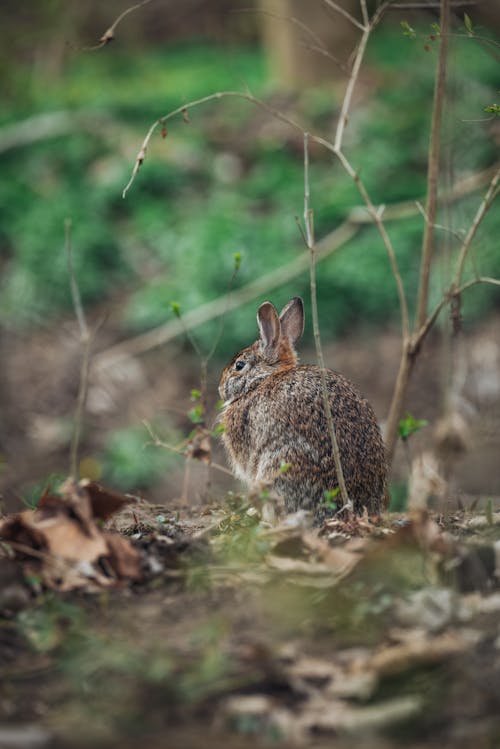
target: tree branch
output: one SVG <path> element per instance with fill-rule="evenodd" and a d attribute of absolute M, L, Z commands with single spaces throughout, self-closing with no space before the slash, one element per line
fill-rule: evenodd
<path fill-rule="evenodd" d="M 76 482 L 78 479 L 78 452 L 82 423 L 88 388 L 90 361 L 91 338 L 84 314 L 81 298 L 73 266 L 71 234 L 72 221 L 66 218 L 65 225 L 66 249 L 71 292 L 74 308 L 80 331 L 80 339 L 83 351 L 81 364 L 79 385 L 72 437 L 70 447 L 70 475 Z"/>
<path fill-rule="evenodd" d="M 293 279 L 308 269 L 309 257 L 305 254 L 300 254 L 286 265 L 276 269 L 228 295 L 227 294 L 187 312 L 182 318 L 182 322 L 177 318 L 147 332 L 117 344 L 98 354 L 94 358 L 93 367 L 97 370 L 105 369 L 130 356 L 136 356 L 166 343 L 184 332 L 237 308 L 263 294 Z M 316 262 L 322 261 L 346 244 L 359 230 L 359 226 L 347 220 L 336 229 L 321 240 L 316 247 Z"/>
<path fill-rule="evenodd" d="M 339 488 L 343 511 L 352 512 L 353 507 L 350 501 L 345 482 L 339 448 L 329 398 L 326 377 L 326 370 L 322 351 L 319 324 L 316 285 L 315 258 L 315 249 L 313 215 L 310 204 L 309 157 L 309 135 L 306 131 L 304 135 L 304 218 L 305 232 L 310 262 L 310 280 L 313 329 L 317 361 L 320 369 L 322 394 L 325 412 Z"/>
<path fill-rule="evenodd" d="M 421 260 L 416 319 L 418 329 L 424 324 L 427 317 L 427 311 L 429 294 L 430 274 L 434 251 L 434 235 L 437 211 L 438 185 L 440 162 L 440 148 L 442 116 L 445 102 L 450 14 L 449 0 L 442 0 L 441 5 L 440 28 L 440 42 L 436 73 L 431 125 L 428 164 L 426 214 L 428 218 L 425 225 Z"/>
<path fill-rule="evenodd" d="M 474 238 L 481 223 L 495 199 L 498 193 L 498 185 L 500 178 L 500 166 L 494 174 L 491 180 L 487 191 L 476 213 L 463 242 L 460 252 L 455 273 L 453 280 L 453 285 L 458 286 L 461 282 L 465 262 Z"/>

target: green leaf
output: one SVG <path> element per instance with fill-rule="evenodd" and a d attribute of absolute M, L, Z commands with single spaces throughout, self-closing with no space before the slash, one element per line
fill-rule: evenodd
<path fill-rule="evenodd" d="M 398 427 L 398 435 L 404 440 L 408 439 L 411 435 L 422 428 L 428 424 L 428 421 L 424 419 L 415 419 L 410 413 L 406 413 L 403 419 L 400 420 Z"/>
<path fill-rule="evenodd" d="M 233 254 L 234 264 L 234 269 L 236 273 L 239 269 L 241 264 L 241 252 L 236 252 Z"/>
<path fill-rule="evenodd" d="M 170 307 L 172 311 L 176 317 L 180 318 L 181 312 L 181 308 L 179 303 L 175 301 L 171 301 L 170 303 Z"/>
<path fill-rule="evenodd" d="M 211 433 L 214 438 L 215 438 L 221 435 L 225 430 L 225 425 L 222 423 L 218 423 L 214 428 Z"/>
<path fill-rule="evenodd" d="M 340 491 L 339 486 L 331 490 L 325 490 L 323 494 L 324 499 L 323 504 L 326 508 L 333 510 L 337 510 L 337 504 L 335 500 Z"/>
<path fill-rule="evenodd" d="M 284 461 L 282 461 L 280 465 L 280 471 L 281 473 L 285 473 L 291 468 L 292 464 Z"/>
<path fill-rule="evenodd" d="M 201 398 L 201 391 L 198 389 L 192 389 L 191 392 L 190 397 L 191 401 L 195 402 Z"/>
<path fill-rule="evenodd" d="M 485 107 L 484 110 L 485 112 L 499 116 L 500 114 L 500 105 L 496 104 L 492 104 Z"/>
<path fill-rule="evenodd" d="M 468 14 L 464 12 L 464 21 L 465 27 L 467 31 L 470 35 L 473 35 L 474 33 L 473 25 L 471 20 Z"/>
<path fill-rule="evenodd" d="M 204 411 L 202 405 L 197 405 L 192 409 L 188 412 L 188 416 L 192 423 L 198 424 L 203 423 L 204 419 Z"/>
<path fill-rule="evenodd" d="M 408 22 L 403 20 L 400 24 L 403 30 L 403 35 L 408 37 L 412 39 L 415 39 L 417 35 L 416 34 L 415 30 L 410 26 Z"/>

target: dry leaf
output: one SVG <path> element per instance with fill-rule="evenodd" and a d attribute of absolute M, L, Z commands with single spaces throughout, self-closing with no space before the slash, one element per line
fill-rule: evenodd
<path fill-rule="evenodd" d="M 139 579 L 141 575 L 141 557 L 129 540 L 116 534 L 102 531 L 95 521 L 108 517 L 129 500 L 94 483 L 76 483 L 70 479 L 63 484 L 61 497 L 45 492 L 38 509 L 25 511 L 8 517 L 0 524 L 0 537 L 10 543 L 15 554 L 22 559 L 28 558 L 30 570 L 36 571 L 46 586 L 61 590 L 114 584 L 117 579 Z"/>
<path fill-rule="evenodd" d="M 91 504 L 93 516 L 102 520 L 106 520 L 125 506 L 134 501 L 133 497 L 124 495 L 115 491 L 105 488 L 96 482 L 83 480 L 81 484 L 85 489 L 89 496 Z"/>
<path fill-rule="evenodd" d="M 107 555 L 112 568 L 119 578 L 140 579 L 142 575 L 142 562 L 141 557 L 137 550 L 130 544 L 129 540 L 115 533 L 107 532 L 105 535 L 108 551 Z"/>

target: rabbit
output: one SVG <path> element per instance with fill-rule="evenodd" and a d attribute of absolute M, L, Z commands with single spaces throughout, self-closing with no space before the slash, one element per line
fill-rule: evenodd
<path fill-rule="evenodd" d="M 337 489 L 338 483 L 324 406 L 321 381 L 321 370 L 317 365 L 299 365 L 295 346 L 304 330 L 304 309 L 301 297 L 293 297 L 279 315 L 273 304 L 267 300 L 258 307 L 257 318 L 260 335 L 258 340 L 235 355 L 223 371 L 219 386 L 219 393 L 223 403 L 220 419 L 223 425 L 222 440 L 235 475 L 251 487 L 270 489 L 283 497 L 288 513 L 302 509 L 312 510 L 316 525 L 335 513 L 335 509 L 325 498 L 325 492 Z M 355 513 L 378 514 L 384 509 L 387 495 L 386 486 L 387 470 L 385 448 L 373 409 L 347 378 L 331 370 L 326 370 L 326 383 L 346 487 Z M 334 499 L 337 509 L 343 504 L 339 492 Z"/>

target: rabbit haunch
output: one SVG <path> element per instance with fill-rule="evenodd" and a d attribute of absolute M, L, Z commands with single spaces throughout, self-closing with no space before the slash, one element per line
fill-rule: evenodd
<path fill-rule="evenodd" d="M 294 347 L 303 332 L 304 316 L 302 299 L 296 297 L 287 304 L 279 316 L 271 302 L 264 302 L 258 309 L 257 318 L 260 334 L 259 339 L 236 355 L 222 374 L 219 391 L 224 401 L 222 420 L 224 427 L 223 442 L 236 475 L 251 486 L 271 488 L 284 497 L 287 510 L 313 509 L 319 519 L 325 515 L 325 492 L 337 489 L 338 483 L 324 405 L 320 368 L 310 365 L 299 365 Z M 365 506 L 371 514 L 383 510 L 386 491 L 386 469 L 385 450 L 375 415 L 371 406 L 344 376 L 326 369 L 326 382 L 346 486 L 356 512 L 362 512 Z"/>

